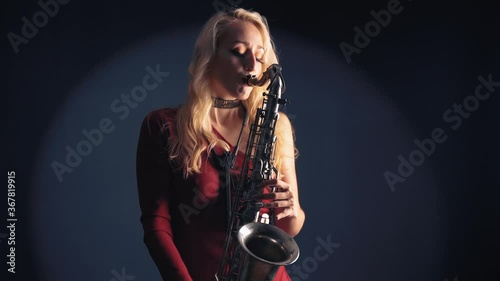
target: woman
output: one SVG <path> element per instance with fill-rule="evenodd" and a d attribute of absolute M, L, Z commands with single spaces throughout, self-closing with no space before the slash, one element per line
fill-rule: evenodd
<path fill-rule="evenodd" d="M 278 61 L 266 21 L 259 13 L 238 8 L 229 12 L 219 12 L 209 19 L 203 28 L 196 42 L 193 57 L 189 69 L 191 76 L 186 103 L 178 108 L 164 108 L 150 112 L 142 123 L 137 150 L 137 176 L 142 225 L 144 230 L 144 241 L 164 280 L 182 280 L 211 281 L 217 272 L 223 251 L 227 225 L 227 198 L 224 191 L 228 184 L 230 189 L 238 182 L 239 172 L 244 161 L 244 150 L 252 122 L 257 110 L 261 106 L 265 87 L 251 87 L 244 83 L 242 77 L 249 75 L 260 77 L 267 68 Z M 292 125 L 282 112 L 276 126 L 277 137 L 275 166 L 279 172 L 279 178 L 264 181 L 266 193 L 256 197 L 263 202 L 264 211 L 274 207 L 275 224 L 293 237 L 298 234 L 304 223 L 305 215 L 299 203 L 295 164 L 296 153 Z M 222 159 L 225 151 L 234 151 L 234 166 L 227 170 L 218 160 Z M 291 280 L 282 266 L 276 276 L 275 281 Z"/>

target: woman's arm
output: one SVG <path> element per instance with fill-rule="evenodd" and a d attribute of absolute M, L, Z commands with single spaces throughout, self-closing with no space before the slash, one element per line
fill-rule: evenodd
<path fill-rule="evenodd" d="M 280 136 L 283 140 L 284 148 L 279 178 L 270 180 L 263 181 L 260 186 L 275 187 L 275 191 L 261 194 L 254 197 L 255 199 L 270 200 L 261 205 L 265 208 L 275 208 L 276 221 L 276 225 L 288 233 L 292 237 L 296 236 L 302 228 L 305 220 L 305 213 L 301 207 L 299 200 L 299 196 L 295 165 L 295 149 L 294 138 L 292 128 L 290 121 L 286 115 L 282 114 L 279 119 L 285 131 Z"/>
<path fill-rule="evenodd" d="M 159 114 L 153 113 L 148 114 L 144 119 L 142 123 L 137 147 L 136 158 L 136 173 L 141 214 L 140 220 L 142 224 L 144 233 L 144 242 L 164 281 L 165 280 L 193 281 L 172 239 L 172 231 L 170 223 L 169 201 L 168 203 L 169 194 L 168 190 L 171 183 L 171 178 L 172 174 L 165 148 L 162 148 L 160 144 L 162 143 L 160 130 L 161 126 L 161 120 Z"/>

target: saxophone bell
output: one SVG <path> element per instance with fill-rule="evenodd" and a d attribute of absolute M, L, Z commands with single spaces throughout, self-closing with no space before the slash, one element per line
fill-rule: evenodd
<path fill-rule="evenodd" d="M 280 266 L 284 266 L 292 264 L 298 259 L 300 252 L 297 242 L 285 232 L 276 226 L 260 222 L 253 222 L 244 225 L 239 229 L 237 237 L 240 244 L 248 255 L 244 258 L 241 275 L 238 280 L 243 281 L 269 281 L 273 280 Z"/>

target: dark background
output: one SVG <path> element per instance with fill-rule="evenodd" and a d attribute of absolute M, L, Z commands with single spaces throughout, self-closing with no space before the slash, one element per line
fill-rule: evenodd
<path fill-rule="evenodd" d="M 487 280 L 499 280 L 499 255 L 500 182 L 498 178 L 500 129 L 498 125 L 499 87 L 455 131 L 446 131 L 449 138 L 421 167 L 404 183 L 391 192 L 381 175 L 385 169 L 396 171 L 398 153 L 408 157 L 414 139 L 428 138 L 435 127 L 444 127 L 441 114 L 473 93 L 480 75 L 500 82 L 500 38 L 498 10 L 485 1 L 402 1 L 403 10 L 358 54 L 353 54 L 351 63 L 347 63 L 339 47 L 340 42 L 353 43 L 355 25 L 362 28 L 372 19 L 369 11 L 385 9 L 389 1 L 345 1 L 321 2 L 258 1 L 242 0 L 240 6 L 255 9 L 267 17 L 285 55 L 287 48 L 299 50 L 288 57 L 291 85 L 305 83 L 312 92 L 292 93 L 293 97 L 308 101 L 289 104 L 302 153 L 297 164 L 303 202 L 308 216 L 304 230 L 297 238 L 302 246 L 303 259 L 311 256 L 318 237 L 330 236 L 341 245 L 327 261 L 318 262 L 318 267 L 310 273 L 309 280 Z M 63 137 L 70 126 L 52 127 L 69 98 L 94 70 L 116 54 L 160 34 L 182 33 L 182 28 L 191 27 L 197 30 L 215 10 L 212 2 L 174 1 L 70 1 L 26 44 L 21 44 L 17 55 L 6 36 L 10 31 L 21 35 L 22 17 L 31 18 L 41 7 L 34 1 L 9 1 L 2 2 L 2 58 L 4 73 L 2 136 L 4 171 L 15 170 L 16 180 L 16 274 L 6 274 L 7 280 L 68 280 L 66 272 L 71 270 L 59 260 L 74 264 L 74 280 L 86 275 L 85 280 L 111 280 L 114 268 L 117 272 L 126 264 L 128 274 L 139 280 L 159 278 L 144 251 L 140 264 L 112 263 L 102 265 L 104 273 L 89 274 L 103 257 L 80 255 L 80 251 L 97 243 L 104 253 L 118 249 L 104 241 L 114 234 L 104 231 L 98 236 L 77 237 L 65 234 L 82 223 L 64 201 L 73 192 L 69 187 L 51 187 L 39 176 L 43 163 L 44 139 L 53 130 Z M 98 180 L 104 185 L 99 191 L 81 189 L 82 214 L 93 208 L 92 199 L 98 198 L 114 181 L 88 167 L 90 172 L 78 175 L 79 183 Z M 133 225 L 134 240 L 122 242 L 143 250 L 137 223 L 137 206 L 131 206 L 132 217 L 122 218 L 118 224 Z M 149 104 L 135 115 L 129 133 L 120 133 L 119 137 L 135 140 L 141 115 L 158 105 Z M 358 76 L 378 95 L 370 100 L 349 89 L 357 83 Z M 306 60 L 310 53 L 324 53 L 336 58 L 326 64 L 315 64 Z M 53 213 L 71 215 L 44 220 L 33 214 L 48 209 Z M 185 74 L 186 64 L 168 66 L 174 80 L 176 72 Z M 329 104 L 330 98 L 344 95 L 345 107 Z M 387 111 L 373 110 L 372 100 L 385 102 Z M 388 119 L 378 118 L 370 113 L 384 113 L 398 111 Z M 107 202 L 100 213 L 117 209 L 113 202 Z M 0 237 L 3 257 L 7 254 L 6 240 Z M 93 108 L 85 107 L 88 114 L 77 118 L 84 119 L 92 117 Z M 321 83 L 313 85 L 305 77 L 321 78 Z M 175 46 L 175 42 L 170 42 L 175 48 L 190 49 L 192 44 Z M 111 164 L 99 168 L 111 171 L 116 167 Z M 287 47 L 287 34 L 296 45 Z M 329 151 L 337 158 L 324 159 Z M 315 94 L 315 86 L 323 91 L 323 95 Z M 140 276 L 140 268 L 152 275 Z M 319 118 L 313 117 L 316 112 L 325 112 Z M 48 196 L 55 190 L 61 197 Z M 61 241 L 46 246 L 44 241 Z M 92 219 L 83 224 L 92 228 Z M 123 256 L 131 251 L 121 248 Z M 129 153 L 134 147 L 123 147 Z"/>

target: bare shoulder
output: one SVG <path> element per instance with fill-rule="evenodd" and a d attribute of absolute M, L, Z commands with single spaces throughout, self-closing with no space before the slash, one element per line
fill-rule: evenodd
<path fill-rule="evenodd" d="M 286 144 L 287 150 L 295 150 L 295 140 L 296 142 L 295 130 L 291 121 L 289 117 L 286 113 L 280 112 L 280 115 L 278 120 L 278 124 L 279 128 L 278 127 L 279 134 L 283 141 L 283 144 Z"/>
<path fill-rule="evenodd" d="M 281 122 L 284 126 L 289 127 L 293 126 L 292 125 L 290 119 L 287 114 L 283 112 L 279 112 L 279 118 L 278 122 Z"/>
<path fill-rule="evenodd" d="M 278 121 L 279 125 L 282 126 L 283 132 L 290 137 L 293 138 L 294 133 L 294 129 L 291 121 L 289 117 L 286 113 L 282 112 L 280 112 L 280 115 Z"/>
<path fill-rule="evenodd" d="M 282 146 L 282 171 L 294 171 L 294 160 L 298 155 L 298 151 L 296 147 L 295 139 L 295 131 L 292 123 L 289 117 L 286 113 L 280 112 L 280 115 L 278 121 L 279 126 L 278 131 L 278 136 L 281 140 L 280 142 Z"/>

